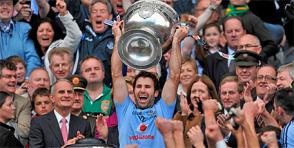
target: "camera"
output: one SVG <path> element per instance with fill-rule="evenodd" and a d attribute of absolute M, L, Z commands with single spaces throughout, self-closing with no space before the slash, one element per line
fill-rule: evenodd
<path fill-rule="evenodd" d="M 25 0 L 25 4 L 30 5 L 31 5 L 31 0 Z"/>
<path fill-rule="evenodd" d="M 230 109 L 228 113 L 228 115 L 231 117 L 228 119 L 231 125 L 232 125 L 235 130 L 237 130 L 239 128 L 239 124 L 235 122 L 235 119 L 233 119 L 239 115 L 237 111 L 237 107 L 235 106 L 231 108 Z"/>

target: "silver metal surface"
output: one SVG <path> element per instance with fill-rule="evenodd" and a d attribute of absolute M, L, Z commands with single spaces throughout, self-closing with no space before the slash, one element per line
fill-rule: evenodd
<path fill-rule="evenodd" d="M 146 69 L 150 68 L 155 65 L 160 61 L 163 52 L 161 46 L 167 41 L 171 34 L 172 27 L 178 23 L 179 17 L 175 10 L 168 5 L 158 0 L 142 0 L 135 3 L 129 7 L 124 18 L 124 33 L 119 42 L 118 48 L 119 54 L 123 62 L 127 65 L 136 69 Z"/>

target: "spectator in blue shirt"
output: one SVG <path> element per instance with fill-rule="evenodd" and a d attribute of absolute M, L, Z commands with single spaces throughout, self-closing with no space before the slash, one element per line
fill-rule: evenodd
<path fill-rule="evenodd" d="M 28 77 L 31 71 L 35 68 L 40 66 L 40 59 L 37 54 L 33 43 L 32 40 L 28 39 L 28 34 L 31 28 L 29 24 L 12 20 L 13 12 L 13 0 L 1 0 L 0 3 L 0 59 L 4 59 L 8 57 L 13 55 L 17 55 L 24 59 L 27 64 L 27 70 L 26 77 Z"/>

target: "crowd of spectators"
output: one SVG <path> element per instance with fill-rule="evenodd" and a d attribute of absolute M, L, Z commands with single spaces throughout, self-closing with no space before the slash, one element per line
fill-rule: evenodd
<path fill-rule="evenodd" d="M 0 147 L 70 147 L 93 146 L 128 147 L 165 147 L 170 148 L 215 147 L 219 148 L 230 147 L 246 147 L 251 148 L 260 147 L 279 148 L 294 147 L 294 68 L 294 0 L 160 0 L 174 9 L 179 15 L 179 25 L 174 26 L 167 51 L 163 54 L 160 62 L 155 66 L 145 70 L 134 69 L 123 63 L 118 53 L 118 44 L 123 32 L 124 16 L 130 6 L 138 0 L 0 0 Z M 113 26 L 103 22 L 107 21 L 114 21 Z"/>

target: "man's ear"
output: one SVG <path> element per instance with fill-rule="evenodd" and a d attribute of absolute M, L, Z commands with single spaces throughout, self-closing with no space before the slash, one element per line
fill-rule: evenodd
<path fill-rule="evenodd" d="M 277 108 L 277 113 L 279 116 L 283 116 L 285 113 L 284 109 L 279 106 Z"/>
<path fill-rule="evenodd" d="M 159 95 L 159 91 L 157 89 L 154 93 L 154 97 L 157 97 Z"/>
<path fill-rule="evenodd" d="M 55 103 L 55 99 L 54 96 L 50 95 L 50 99 L 53 104 Z"/>

